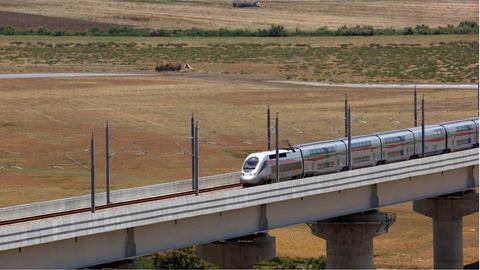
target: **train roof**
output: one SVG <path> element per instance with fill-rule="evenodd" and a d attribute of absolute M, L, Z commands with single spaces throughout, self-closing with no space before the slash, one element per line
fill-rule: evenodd
<path fill-rule="evenodd" d="M 402 129 L 393 130 L 387 131 L 361 135 L 353 136 L 352 139 L 356 139 L 364 137 L 368 137 L 378 135 L 385 135 L 400 132 L 408 132 L 411 130 L 413 130 L 421 128 L 421 126 L 416 126 L 418 127 L 413 127 Z M 293 145 L 293 147 L 304 147 L 313 146 L 319 144 L 324 144 L 340 142 L 349 139 L 346 137 L 342 137 L 342 138 L 326 140 L 324 141 L 319 141 L 307 143 Z M 438 127 L 444 124 L 450 124 L 464 122 L 477 120 L 478 122 L 479 118 L 469 118 L 465 119 L 439 123 L 427 125 L 424 127 L 429 128 L 433 128 Z"/>
<path fill-rule="evenodd" d="M 439 125 L 450 124 L 455 124 L 465 122 L 469 122 L 469 121 L 471 122 L 477 120 L 478 122 L 478 118 L 467 118 L 469 119 L 459 120 L 451 121 L 440 123 L 439 124 Z"/>

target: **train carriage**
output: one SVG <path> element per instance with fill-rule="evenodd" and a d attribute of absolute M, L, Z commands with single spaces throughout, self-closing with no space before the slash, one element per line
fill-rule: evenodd
<path fill-rule="evenodd" d="M 351 139 L 352 155 L 352 169 L 371 166 L 375 166 L 377 164 L 381 161 L 381 144 L 380 139 L 374 135 L 365 136 L 355 137 Z M 348 147 L 348 141 L 349 140 L 345 139 L 341 141 Z"/>
<path fill-rule="evenodd" d="M 446 137 L 447 135 L 444 128 L 440 125 L 429 125 L 425 127 L 425 156 L 428 156 L 442 153 L 446 151 Z M 414 134 L 415 143 L 414 146 L 414 156 L 418 157 L 422 155 L 422 129 L 423 128 L 418 127 L 407 129 Z"/>
<path fill-rule="evenodd" d="M 475 121 L 468 120 L 470 121 L 460 121 L 452 122 L 441 124 L 445 129 L 447 133 L 447 141 L 446 146 L 449 151 L 456 151 L 471 148 L 476 144 L 477 130 Z"/>
<path fill-rule="evenodd" d="M 410 159 L 410 157 L 414 155 L 414 138 L 413 133 L 407 130 L 401 130 L 399 131 L 395 131 L 376 134 L 381 141 L 381 160 L 383 163 L 396 162 L 394 161 L 406 160 Z"/>
<path fill-rule="evenodd" d="M 327 141 L 325 142 L 321 142 L 299 145 L 295 146 L 301 150 L 303 154 L 304 164 L 304 176 L 310 176 L 323 174 L 340 171 L 346 166 L 345 162 L 346 158 L 346 148 L 345 144 L 340 141 Z"/>
<path fill-rule="evenodd" d="M 422 127 L 415 127 L 408 129 L 354 137 L 351 139 L 352 169 L 374 166 L 378 164 L 407 160 L 411 158 L 422 157 Z M 348 142 L 346 138 L 338 140 L 324 141 L 302 144 L 279 151 L 279 167 L 281 181 L 317 175 L 337 172 L 346 168 L 346 158 L 348 146 Z M 425 126 L 425 157 L 443 153 L 447 151 L 457 151 L 477 147 L 479 142 L 479 118 L 465 120 Z M 250 154 L 245 161 L 241 172 L 240 181 L 244 186 L 255 185 L 276 181 L 276 155 L 274 150 Z"/>

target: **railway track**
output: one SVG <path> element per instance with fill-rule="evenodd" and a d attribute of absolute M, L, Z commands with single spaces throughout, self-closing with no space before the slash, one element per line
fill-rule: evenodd
<path fill-rule="evenodd" d="M 162 200 L 185 196 L 193 195 L 196 193 L 192 190 L 188 191 L 174 193 L 150 197 L 138 199 L 107 204 L 96 206 L 94 210 L 101 210 L 118 207 L 149 202 Z M 81 208 L 63 211 L 32 216 L 19 218 L 8 220 L 0 221 L 0 226 L 2 226 L 26 222 L 69 215 L 87 212 L 91 211 L 91 207 L 85 207 Z M 204 193 L 228 189 L 232 188 L 241 187 L 241 183 L 232 184 L 201 189 L 199 191 L 200 193 Z"/>

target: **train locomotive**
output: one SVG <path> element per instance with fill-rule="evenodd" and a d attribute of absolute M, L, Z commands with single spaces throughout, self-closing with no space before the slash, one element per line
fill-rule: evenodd
<path fill-rule="evenodd" d="M 348 145 L 347 138 L 337 140 L 321 141 L 291 146 L 287 149 L 279 149 L 279 180 L 283 181 L 319 175 L 343 171 L 347 169 L 347 149 Z M 407 160 L 420 157 L 422 152 L 422 127 L 415 127 L 407 129 L 352 137 L 351 141 L 352 169 L 354 169 Z M 430 156 L 477 147 L 479 143 L 479 118 L 474 118 L 425 126 L 425 156 Z M 266 151 L 249 154 L 241 168 L 240 181 L 243 186 L 259 185 L 273 182 L 276 178 L 276 151 Z"/>

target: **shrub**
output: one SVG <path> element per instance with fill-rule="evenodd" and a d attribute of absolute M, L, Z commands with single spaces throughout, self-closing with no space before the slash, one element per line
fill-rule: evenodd
<path fill-rule="evenodd" d="M 459 23 L 455 30 L 455 33 L 460 34 L 474 33 L 478 33 L 479 31 L 479 25 L 476 23 L 478 22 L 470 21 L 463 21 Z"/>
<path fill-rule="evenodd" d="M 106 34 L 98 29 L 99 28 L 94 27 L 89 29 L 88 30 L 86 33 L 87 35 L 98 36 L 96 35 L 101 35 Z"/>
<path fill-rule="evenodd" d="M 4 26 L 0 27 L 0 34 L 5 35 L 15 35 L 16 33 L 16 28 L 13 26 Z"/>
<path fill-rule="evenodd" d="M 354 27 L 348 27 L 345 25 L 343 26 L 338 28 L 336 32 L 337 37 L 338 36 L 370 36 L 374 34 L 374 28 L 371 26 L 361 26 L 357 25 Z"/>
<path fill-rule="evenodd" d="M 326 269 L 326 258 L 323 256 L 317 258 L 301 259 L 296 259 L 277 257 L 272 259 L 268 261 L 260 262 L 253 267 L 256 269 Z"/>
<path fill-rule="evenodd" d="M 406 35 L 413 35 L 414 33 L 414 31 L 412 27 L 405 27 L 403 31 L 403 34 Z"/>
<path fill-rule="evenodd" d="M 268 29 L 259 29 L 258 31 L 258 35 L 261 37 L 284 37 L 288 35 L 288 33 L 284 26 L 280 25 L 270 25 L 272 26 Z"/>
<path fill-rule="evenodd" d="M 66 34 L 66 32 L 64 31 L 55 31 L 50 33 L 52 34 L 50 35 L 55 36 L 65 36 Z"/>
<path fill-rule="evenodd" d="M 170 37 L 195 36 L 204 37 L 252 37 L 256 36 L 261 37 L 309 36 L 361 36 L 384 35 L 399 35 L 397 34 L 410 35 L 418 34 L 420 35 L 443 34 L 462 34 L 479 33 L 479 28 L 478 23 L 474 21 L 462 21 L 457 26 L 449 25 L 445 27 L 440 26 L 435 28 L 431 28 L 424 24 L 413 27 L 406 27 L 402 29 L 386 28 L 375 28 L 371 26 L 363 26 L 357 25 L 352 27 L 344 25 L 335 30 L 331 30 L 326 27 L 320 27 L 313 31 L 297 29 L 293 31 L 285 29 L 283 25 L 272 25 L 268 28 L 264 29 L 251 30 L 245 29 L 233 29 L 221 28 L 214 30 L 210 30 L 195 28 L 166 30 L 168 29 L 140 29 L 129 26 L 118 26 L 110 28 L 108 31 L 103 31 L 97 28 L 92 28 L 83 32 L 71 32 L 60 30 L 52 31 L 45 27 L 41 27 L 36 30 L 31 29 L 19 31 L 12 26 L 0 26 L 0 35 L 51 35 L 55 36 L 72 35 L 83 36 L 87 35 L 96 36 L 147 36 Z"/>
<path fill-rule="evenodd" d="M 132 27 L 126 26 L 122 26 L 118 27 L 113 27 L 109 29 L 108 34 L 108 35 L 115 36 L 148 36 L 149 32 L 147 30 L 137 29 Z"/>
<path fill-rule="evenodd" d="M 427 25 L 423 24 L 421 25 L 416 25 L 414 31 L 417 34 L 426 35 L 431 33 L 429 27 Z"/>
<path fill-rule="evenodd" d="M 51 33 L 51 31 L 46 27 L 41 27 L 37 29 L 36 33 L 39 35 L 50 35 Z"/>
<path fill-rule="evenodd" d="M 202 260 L 197 257 L 193 248 L 184 248 L 182 249 L 174 250 L 163 253 L 153 255 L 153 263 L 154 268 L 159 269 L 211 269 L 216 267 L 208 262 Z"/>

